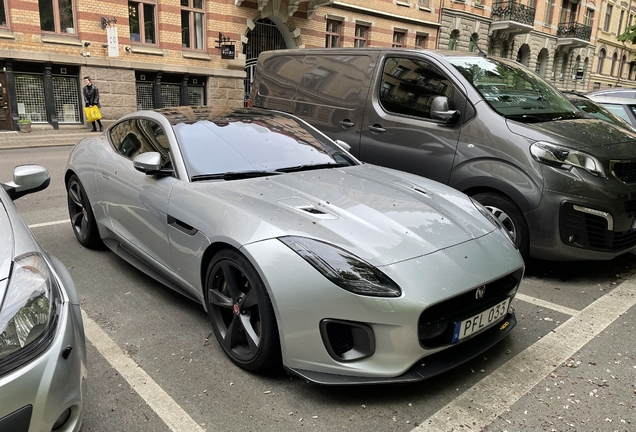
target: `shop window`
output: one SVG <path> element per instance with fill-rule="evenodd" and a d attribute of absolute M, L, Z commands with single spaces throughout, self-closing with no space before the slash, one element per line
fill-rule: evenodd
<path fill-rule="evenodd" d="M 204 38 L 205 32 L 204 25 L 205 21 L 203 0 L 181 0 L 181 18 L 182 40 L 182 48 L 203 49 L 204 47 Z"/>
<path fill-rule="evenodd" d="M 75 34 L 75 18 L 73 0 L 38 0 L 41 30 L 50 32 L 71 34 Z"/>
<path fill-rule="evenodd" d="M 356 47 L 364 47 L 368 46 L 368 36 L 369 28 L 368 26 L 356 24 L 355 30 L 354 45 Z"/>
<path fill-rule="evenodd" d="M 181 105 L 180 100 L 180 94 L 181 86 L 177 84 L 161 84 L 162 107 L 173 107 Z"/>
<path fill-rule="evenodd" d="M 136 102 L 138 110 L 152 110 L 154 107 L 154 99 L 153 92 L 154 84 L 150 82 L 136 82 Z"/>
<path fill-rule="evenodd" d="M 40 74 L 15 74 L 16 100 L 17 101 L 18 113 L 20 119 L 28 119 L 33 123 L 47 123 L 46 112 L 46 106 L 44 96 L 43 76 Z"/>
<path fill-rule="evenodd" d="M 205 105 L 205 99 L 204 95 L 205 91 L 205 88 L 201 86 L 197 87 L 188 86 L 187 91 L 187 99 L 188 97 L 187 104 L 190 106 L 201 106 Z"/>
<path fill-rule="evenodd" d="M 154 2 L 151 3 L 145 2 L 128 2 L 129 17 L 130 37 L 131 42 L 136 42 L 152 44 L 157 43 L 156 32 L 155 6 Z"/>
<path fill-rule="evenodd" d="M 342 24 L 342 22 L 336 20 L 326 19 L 326 32 L 325 47 L 329 48 L 330 47 L 339 47 L 340 41 L 340 35 Z"/>
<path fill-rule="evenodd" d="M 79 98 L 77 77 L 71 77 L 53 76 L 53 85 L 55 109 L 59 123 L 80 123 Z"/>

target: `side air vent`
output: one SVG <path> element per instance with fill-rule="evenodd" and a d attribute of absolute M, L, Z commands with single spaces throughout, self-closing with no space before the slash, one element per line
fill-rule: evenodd
<path fill-rule="evenodd" d="M 314 207 L 298 207 L 297 209 L 313 214 L 320 215 L 325 214 L 327 213 L 323 211 Z"/>
<path fill-rule="evenodd" d="M 277 201 L 279 204 L 295 210 L 312 216 L 316 218 L 325 219 L 330 219 L 332 220 L 337 219 L 337 216 L 327 210 L 322 208 L 318 203 L 314 203 L 302 198 L 296 197 L 289 197 Z"/>

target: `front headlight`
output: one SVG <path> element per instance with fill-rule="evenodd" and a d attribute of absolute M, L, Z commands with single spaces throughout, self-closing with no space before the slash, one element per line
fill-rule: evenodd
<path fill-rule="evenodd" d="M 0 375 L 19 367 L 36 356 L 49 346 L 53 338 L 57 324 L 61 301 L 59 290 L 46 262 L 39 253 L 29 253 L 15 259 L 9 279 L 6 293 L 0 307 Z"/>
<path fill-rule="evenodd" d="M 344 250 L 325 243 L 307 238 L 289 236 L 278 239 L 289 247 L 304 259 L 329 280 L 340 287 L 350 292 L 361 295 L 380 297 L 399 297 L 402 293 L 397 284 L 375 267 Z"/>
<path fill-rule="evenodd" d="M 470 198 L 473 204 L 481 214 L 495 226 L 501 232 L 505 235 L 505 237 L 509 239 L 512 244 L 516 247 L 514 240 L 511 236 L 510 233 L 500 220 L 495 217 L 487 208 L 473 198 Z"/>
<path fill-rule="evenodd" d="M 596 158 L 588 154 L 568 148 L 545 142 L 536 142 L 530 146 L 530 151 L 534 159 L 541 163 L 563 169 L 569 169 L 572 167 L 577 167 L 585 170 L 596 176 L 605 177 L 605 173 L 601 164 Z"/>

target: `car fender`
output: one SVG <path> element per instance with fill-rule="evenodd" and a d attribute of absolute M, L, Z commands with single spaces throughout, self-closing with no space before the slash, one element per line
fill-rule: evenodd
<path fill-rule="evenodd" d="M 525 214 L 538 207 L 542 197 L 543 184 L 538 182 L 525 172 L 509 162 L 500 159 L 484 158 L 475 160 L 469 160 L 454 167 L 448 185 L 469 195 L 490 190 L 497 191 L 506 195 L 514 201 Z"/>

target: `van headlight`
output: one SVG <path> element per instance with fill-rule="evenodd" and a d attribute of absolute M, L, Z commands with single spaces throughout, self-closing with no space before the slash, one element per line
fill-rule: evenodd
<path fill-rule="evenodd" d="M 534 159 L 541 163 L 551 166 L 563 169 L 568 169 L 575 167 L 585 170 L 596 176 L 605 177 L 605 173 L 601 164 L 596 158 L 588 154 L 568 148 L 545 142 L 536 142 L 530 146 L 530 151 Z"/>
<path fill-rule="evenodd" d="M 18 257 L 14 260 L 5 295 L 0 306 L 0 375 L 23 365 L 38 355 L 50 345 L 54 337 L 62 300 L 59 288 L 44 258 L 38 253 L 29 253 Z"/>
<path fill-rule="evenodd" d="M 397 297 L 401 296 L 401 290 L 397 284 L 377 268 L 348 252 L 335 246 L 319 241 L 303 237 L 287 236 L 278 239 L 304 259 L 329 280 L 340 287 L 350 292 L 361 295 L 379 297 Z"/>
<path fill-rule="evenodd" d="M 469 197 L 473 204 L 481 214 L 495 226 L 498 230 L 504 234 L 506 238 L 510 241 L 515 248 L 518 248 L 515 244 L 514 240 L 511 236 L 510 233 L 497 217 L 496 217 L 483 205 L 473 198 Z"/>

